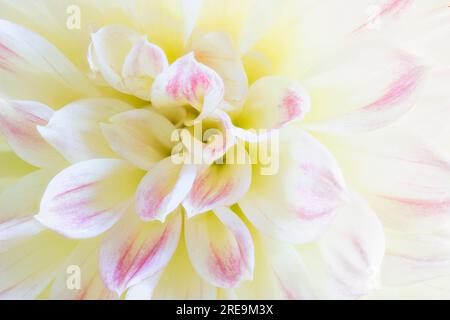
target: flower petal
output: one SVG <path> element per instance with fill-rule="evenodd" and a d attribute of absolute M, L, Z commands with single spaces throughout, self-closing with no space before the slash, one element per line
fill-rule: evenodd
<path fill-rule="evenodd" d="M 222 80 L 218 74 L 208 67 L 196 61 L 193 52 L 178 59 L 165 71 L 158 76 L 153 83 L 152 92 L 152 102 L 155 107 L 172 107 L 189 104 L 201 113 L 196 120 L 201 120 L 220 106 L 224 96 L 224 85 Z"/>
<path fill-rule="evenodd" d="M 127 291 L 125 298 L 127 300 L 151 300 L 155 289 L 161 277 L 161 272 L 155 274 L 135 285 L 130 287 Z"/>
<path fill-rule="evenodd" d="M 203 0 L 182 0 L 181 3 L 182 9 L 185 25 L 185 36 L 184 41 L 186 42 L 189 38 L 194 28 L 202 8 L 203 2 Z"/>
<path fill-rule="evenodd" d="M 46 142 L 40 135 L 36 128 L 38 125 L 46 125 L 53 113 L 52 109 L 45 105 L 34 101 L 9 101 L 0 99 L 0 131 L 4 136 L 6 140 L 16 154 L 26 161 L 33 165 L 40 167 L 52 167 L 62 165 L 64 161 L 57 151 Z"/>
<path fill-rule="evenodd" d="M 316 140 L 301 130 L 294 128 L 287 128 L 282 131 L 281 138 L 273 143 L 280 145 L 279 155 L 275 152 L 269 155 L 272 160 L 279 161 L 278 165 L 271 163 L 269 168 L 254 166 L 252 184 L 247 194 L 239 202 L 239 206 L 247 217 L 257 228 L 261 232 L 269 236 L 285 241 L 297 243 L 302 243 L 311 241 L 322 233 L 334 216 L 336 209 L 341 206 L 346 196 L 346 189 L 344 180 L 337 162 L 329 151 Z M 268 141 L 267 140 L 260 144 L 260 151 Z"/>
<path fill-rule="evenodd" d="M 305 89 L 297 82 L 283 77 L 265 77 L 255 82 L 250 88 L 242 112 L 239 116 L 236 121 L 237 126 L 246 129 L 278 129 L 295 120 L 303 118 L 310 108 L 311 101 L 309 96 Z"/>
<path fill-rule="evenodd" d="M 219 207 L 232 205 L 239 201 L 246 193 L 249 189 L 252 177 L 252 167 L 247 158 L 243 163 L 218 164 L 214 164 L 208 167 L 203 168 L 198 174 L 187 197 L 183 202 L 183 206 L 188 216 L 192 217 L 196 215 L 213 209 Z"/>
<path fill-rule="evenodd" d="M 216 290 L 218 289 L 207 282 L 200 277 L 193 267 L 188 255 L 184 237 L 181 237 L 177 248 L 171 260 L 162 273 L 161 277 L 152 295 L 152 299 L 159 300 L 183 300 L 187 299 L 192 300 L 206 299 L 207 300 L 217 298 Z"/>
<path fill-rule="evenodd" d="M 98 256 L 99 244 L 97 239 L 80 242 L 65 261 L 60 269 L 59 273 L 51 287 L 50 299 L 55 300 L 107 300 L 114 299 L 116 295 L 106 288 L 100 276 L 98 268 Z M 69 286 L 69 284 L 76 285 L 70 283 L 71 277 L 77 275 L 73 272 L 79 272 L 80 280 L 80 288 Z"/>
<path fill-rule="evenodd" d="M 253 241 L 249 231 L 245 225 L 237 215 L 229 208 L 223 207 L 210 212 L 199 215 L 186 221 L 185 226 L 185 240 L 191 262 L 194 267 L 200 276 L 212 285 L 223 288 L 229 288 L 237 286 L 242 281 L 252 279 L 254 267 L 254 250 Z"/>
<path fill-rule="evenodd" d="M 0 20 L 0 81 L 2 85 L 2 93 L 12 99 L 36 100 L 54 106 L 63 104 L 84 97 L 97 95 L 97 91 L 83 74 L 56 48 L 46 40 L 30 30 L 6 20 Z"/>
<path fill-rule="evenodd" d="M 170 154 L 172 145 L 171 140 L 171 136 L 175 128 L 170 121 L 163 116 L 147 109 L 136 109 L 117 114 L 110 119 L 110 124 L 101 124 L 102 131 L 108 142 L 112 150 L 113 150 L 124 158 L 140 168 L 147 170 L 156 162 L 160 161 Z"/>
<path fill-rule="evenodd" d="M 171 158 L 169 157 L 153 166 L 142 180 L 138 188 L 136 195 L 136 209 L 140 217 L 144 220 L 157 220 L 164 221 L 167 215 L 173 211 L 181 202 L 185 198 L 192 186 L 197 172 L 196 167 L 192 165 L 184 165 L 174 164 Z"/>
<path fill-rule="evenodd" d="M 144 100 L 150 100 L 152 83 L 156 76 L 168 67 L 168 61 L 162 49 L 155 45 L 150 43 L 145 39 L 141 39 L 135 43 L 133 47 L 127 56 L 123 65 L 122 73 L 124 84 L 132 94 Z"/>
<path fill-rule="evenodd" d="M 378 277 L 385 250 L 385 241 L 383 227 L 374 213 L 364 200 L 353 194 L 347 206 L 339 209 L 331 225 L 318 241 L 319 254 L 311 258 L 306 257 L 305 250 L 299 249 L 300 254 L 306 259 L 309 270 L 317 281 L 316 285 L 320 287 L 318 291 L 319 296 L 333 299 L 340 298 L 357 298 L 367 293 L 377 285 Z"/>
<path fill-rule="evenodd" d="M 42 199 L 39 213 L 35 218 L 47 227 L 71 238 L 87 238 L 96 236 L 107 230 L 118 221 L 123 213 L 128 209 L 137 184 L 141 176 L 141 172 L 122 160 L 106 159 L 96 159 L 75 164 L 59 173 L 49 184 Z"/>
<path fill-rule="evenodd" d="M 190 47 L 191 50 L 194 51 L 196 59 L 218 73 L 224 82 L 225 90 L 225 99 L 231 103 L 239 103 L 245 98 L 248 88 L 248 79 L 239 55 L 233 43 L 230 35 L 222 32 L 210 32 L 194 40 Z"/>
<path fill-rule="evenodd" d="M 109 147 L 100 129 L 99 122 L 108 120 L 112 115 L 132 109 L 129 105 L 119 100 L 102 98 L 96 99 L 89 99 L 77 101 L 70 104 L 55 112 L 46 126 L 40 126 L 38 129 L 43 138 L 60 152 L 69 162 L 74 163 L 91 159 L 113 157 L 114 153 Z"/>
<path fill-rule="evenodd" d="M 73 240 L 69 240 L 54 233 L 46 231 L 4 252 L 0 252 L 0 271 L 2 276 L 0 278 L 0 299 L 23 300 L 36 299 L 43 290 L 49 285 L 67 257 L 73 249 L 75 244 Z"/>
<path fill-rule="evenodd" d="M 100 253 L 100 271 L 103 279 L 107 287 L 111 290 L 116 292 L 119 296 L 128 288 L 137 284 L 162 270 L 167 264 L 171 258 L 177 246 L 180 237 L 182 220 L 180 212 L 176 211 L 164 224 L 157 221 L 149 223 L 142 223 L 135 214 L 131 212 L 109 232 L 103 241 Z"/>
<path fill-rule="evenodd" d="M 39 211 L 39 203 L 46 187 L 55 174 L 54 170 L 42 169 L 29 174 L 20 179 L 6 190 L 0 196 L 0 241 L 31 236 L 43 230 L 43 226 L 33 218 Z"/>

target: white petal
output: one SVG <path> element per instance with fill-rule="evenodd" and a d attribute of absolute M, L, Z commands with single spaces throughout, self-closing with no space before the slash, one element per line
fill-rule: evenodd
<path fill-rule="evenodd" d="M 70 104 L 55 112 L 46 126 L 40 126 L 38 129 L 43 138 L 54 147 L 71 163 L 97 158 L 102 158 L 113 157 L 114 153 L 109 147 L 101 131 L 99 122 L 108 120 L 112 115 L 132 109 L 129 105 L 119 100 L 102 98 L 96 99 L 89 99 L 77 101 Z"/>
<path fill-rule="evenodd" d="M 97 236 L 108 229 L 117 222 L 130 205 L 136 187 L 142 173 L 124 161 L 109 159 L 97 159 L 78 163 L 62 171 L 49 184 L 42 199 L 39 213 L 35 218 L 47 227 L 71 238 L 87 238 Z"/>
<path fill-rule="evenodd" d="M 103 279 L 107 287 L 111 290 L 117 292 L 119 296 L 128 288 L 137 284 L 163 270 L 171 258 L 177 246 L 180 237 L 182 220 L 180 212 L 176 210 L 164 225 L 158 221 L 143 224 L 133 211 L 128 215 L 112 229 L 103 240 L 100 252 L 100 271 Z"/>
<path fill-rule="evenodd" d="M 135 285 L 130 287 L 127 292 L 125 298 L 127 300 L 151 300 L 155 289 L 161 277 L 161 272 L 156 274 L 155 274 Z"/>
<path fill-rule="evenodd" d="M 267 168 L 260 166 L 254 166 L 252 184 L 248 193 L 239 201 L 239 205 L 247 217 L 257 228 L 261 232 L 269 236 L 282 240 L 297 243 L 308 242 L 318 237 L 328 225 L 334 216 L 335 210 L 341 206 L 345 197 L 346 191 L 345 183 L 339 167 L 332 154 L 316 140 L 301 130 L 292 128 L 282 130 L 281 139 L 273 142 L 280 145 L 279 154 L 275 152 L 268 155 L 272 161 Z M 262 149 L 268 141 L 263 141 L 259 145 Z M 272 160 L 279 161 L 278 165 Z"/>
<path fill-rule="evenodd" d="M 244 223 L 240 220 L 236 214 L 226 207 L 217 209 L 213 212 L 209 212 L 189 219 L 185 224 L 185 240 L 191 262 L 201 277 L 215 286 L 225 288 L 235 287 L 240 281 L 252 279 L 254 266 L 254 248 L 252 239 L 250 233 Z"/>

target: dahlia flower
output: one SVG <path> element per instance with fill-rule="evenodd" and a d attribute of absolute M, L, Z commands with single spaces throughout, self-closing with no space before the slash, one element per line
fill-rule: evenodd
<path fill-rule="evenodd" d="M 0 0 L 0 299 L 319 299 L 450 298 L 450 155 L 448 122 L 450 118 L 450 11 L 448 1 L 384 0 L 311 1 L 307 0 L 260 1 L 252 0 L 37 0 Z"/>

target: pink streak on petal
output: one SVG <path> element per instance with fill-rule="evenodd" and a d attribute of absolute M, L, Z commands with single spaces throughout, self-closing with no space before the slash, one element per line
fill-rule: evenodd
<path fill-rule="evenodd" d="M 357 28 L 354 32 L 358 32 L 360 31 L 378 19 L 382 18 L 382 17 L 392 13 L 397 14 L 401 13 L 404 9 L 408 7 L 414 1 L 410 0 L 391 0 L 387 2 L 381 7 L 381 8 L 379 13 L 371 18 L 370 20 L 365 22 L 364 24 Z"/>
<path fill-rule="evenodd" d="M 242 268 L 242 259 L 230 250 L 226 251 L 220 251 L 211 244 L 211 254 L 208 267 L 210 272 L 217 278 L 231 286 L 235 284 L 240 280 Z"/>
<path fill-rule="evenodd" d="M 429 216 L 433 216 L 438 215 L 445 214 L 446 210 L 450 207 L 450 199 L 440 200 L 426 200 L 405 198 L 393 196 L 383 195 L 379 195 L 379 197 L 394 202 L 404 205 L 414 210 L 417 210 L 417 215 Z"/>

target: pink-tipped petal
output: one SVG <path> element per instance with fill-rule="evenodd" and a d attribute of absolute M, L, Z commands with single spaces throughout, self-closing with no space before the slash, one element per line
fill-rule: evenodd
<path fill-rule="evenodd" d="M 200 276 L 213 285 L 218 287 L 227 288 L 235 287 L 242 281 L 252 279 L 254 266 L 254 250 L 253 241 L 249 231 L 245 225 L 233 211 L 225 207 L 188 219 L 185 224 L 185 240 L 191 262 Z"/>
<path fill-rule="evenodd" d="M 310 110 L 311 100 L 305 89 L 297 82 L 288 78 L 278 77 L 265 77 L 255 82 L 250 88 L 241 113 L 237 119 L 237 126 L 247 129 L 252 129 L 256 130 L 263 129 L 269 130 L 278 129 L 295 120 L 303 119 L 306 114 Z"/>
<path fill-rule="evenodd" d="M 153 166 L 142 180 L 138 188 L 136 195 L 136 209 L 140 217 L 146 221 L 157 220 L 164 221 L 167 215 L 175 209 L 187 195 L 193 184 L 197 171 L 196 167 L 192 165 L 173 164 L 172 158 L 169 157 Z"/>
<path fill-rule="evenodd" d="M 205 168 L 199 172 L 186 199 L 183 201 L 183 205 L 189 217 L 223 206 L 230 206 L 238 202 L 246 193 L 250 186 L 252 175 L 252 167 L 247 158 L 244 163 L 214 164 Z"/>
<path fill-rule="evenodd" d="M 42 138 L 37 129 L 37 126 L 46 125 L 53 113 L 52 109 L 45 105 L 34 101 L 9 101 L 0 99 L 0 132 L 4 137 L 14 152 L 21 158 L 34 166 L 46 168 L 58 166 L 64 163 L 64 161 L 57 151 Z"/>
<path fill-rule="evenodd" d="M 97 236 L 114 225 L 131 204 L 134 192 L 142 173 L 124 161 L 111 159 L 96 159 L 75 164 L 59 173 L 49 184 L 41 201 L 40 212 L 36 217 L 43 225 L 64 235 L 71 238 L 87 238 Z"/>
<path fill-rule="evenodd" d="M 195 54 L 196 59 L 200 62 L 211 68 L 220 75 L 224 82 L 225 90 L 225 94 L 224 99 L 232 103 L 239 103 L 243 101 L 248 89 L 248 81 L 244 66 L 229 34 L 221 32 L 210 32 L 194 40 L 190 48 Z"/>
<path fill-rule="evenodd" d="M 264 174 L 264 167 L 255 167 L 253 173 L 252 184 L 247 194 L 238 203 L 246 216 L 262 233 L 275 238 L 289 242 L 300 243 L 308 242 L 316 238 L 322 233 L 334 216 L 336 209 L 341 206 L 346 195 L 346 189 L 344 180 L 338 164 L 331 153 L 315 139 L 300 129 L 292 128 L 285 128 L 279 142 L 280 148 L 279 154 L 272 154 L 270 158 L 279 161 L 278 166 L 270 164 L 274 169 Z"/>
<path fill-rule="evenodd" d="M 220 106 L 224 96 L 224 85 L 222 80 L 216 72 L 208 67 L 196 61 L 193 52 L 178 59 L 166 70 L 155 79 L 152 89 L 152 102 L 155 107 L 172 107 L 189 104 L 201 113 L 196 120 L 201 120 Z"/>
<path fill-rule="evenodd" d="M 175 211 L 169 218 L 166 223 L 160 223 L 158 220 L 150 223 L 144 223 L 132 212 L 126 216 L 112 229 L 103 240 L 102 246 L 100 250 L 100 271 L 103 279 L 107 287 L 111 290 L 116 292 L 120 295 L 128 288 L 138 284 L 161 271 L 167 264 L 170 260 L 177 246 L 180 236 L 182 219 L 179 211 Z"/>
<path fill-rule="evenodd" d="M 151 94 L 151 87 L 153 82 L 157 75 L 167 68 L 169 64 L 166 56 L 161 48 L 155 45 L 150 43 L 145 39 L 141 39 L 136 42 L 125 59 L 122 69 L 122 73 L 124 84 L 132 94 L 144 100 L 150 100 Z"/>

